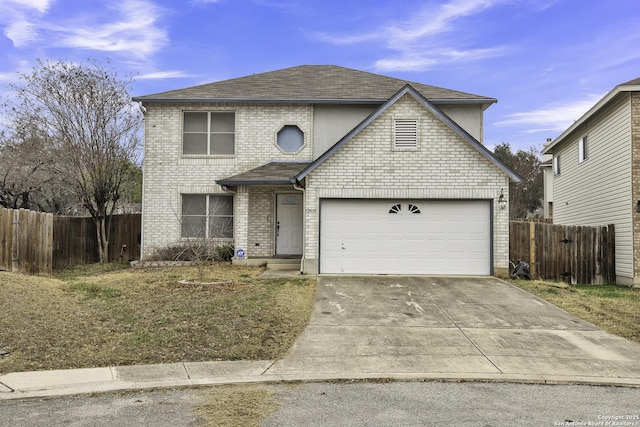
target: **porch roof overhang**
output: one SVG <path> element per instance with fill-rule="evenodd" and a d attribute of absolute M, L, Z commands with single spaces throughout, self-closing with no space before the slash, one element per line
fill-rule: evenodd
<path fill-rule="evenodd" d="M 214 181 L 219 185 L 228 186 L 251 185 L 292 185 L 297 183 L 296 176 L 312 162 L 302 162 L 272 161 L 265 164 L 233 176 Z"/>

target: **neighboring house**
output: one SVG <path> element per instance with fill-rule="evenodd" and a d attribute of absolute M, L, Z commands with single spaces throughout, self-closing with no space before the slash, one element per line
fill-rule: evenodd
<path fill-rule="evenodd" d="M 303 273 L 358 273 L 487 275 L 508 272 L 508 209 L 500 209 L 498 201 L 501 194 L 508 200 L 509 181 L 520 178 L 482 145 L 484 110 L 494 103 L 494 99 L 335 66 L 301 66 L 135 98 L 146 108 L 143 207 L 143 259 L 158 249 L 204 233 L 210 237 L 234 244 L 237 255 L 233 262 L 251 263 L 278 256 L 298 258 Z"/>
<path fill-rule="evenodd" d="M 543 217 L 549 219 L 553 218 L 553 176 L 554 178 L 553 169 L 553 156 L 550 154 L 543 154 L 543 161 L 541 164 L 541 172 L 543 175 Z M 550 144 L 553 140 L 551 138 L 547 138 L 545 146 Z"/>
<path fill-rule="evenodd" d="M 553 209 L 549 214 L 557 224 L 597 226 L 615 224 L 615 253 L 617 282 L 626 285 L 640 285 L 640 78 L 617 86 L 552 142 L 548 143 L 543 150 L 544 154 L 553 155 L 550 170 L 553 175 L 552 186 L 546 188 L 545 201 Z"/>

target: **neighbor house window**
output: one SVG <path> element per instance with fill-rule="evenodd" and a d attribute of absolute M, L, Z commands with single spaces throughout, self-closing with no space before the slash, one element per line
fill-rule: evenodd
<path fill-rule="evenodd" d="M 553 159 L 553 171 L 555 176 L 561 175 L 560 174 L 560 156 L 554 156 Z"/>
<path fill-rule="evenodd" d="M 233 196 L 223 195 L 204 195 L 182 194 L 182 210 L 181 233 L 181 237 L 198 238 L 233 238 Z"/>
<path fill-rule="evenodd" d="M 394 149 L 412 149 L 414 150 L 418 148 L 418 121 L 415 119 L 396 119 L 394 122 Z"/>
<path fill-rule="evenodd" d="M 297 126 L 293 125 L 285 125 L 277 134 L 277 144 L 281 150 L 287 153 L 294 153 L 298 151 L 304 144 L 304 134 Z"/>
<path fill-rule="evenodd" d="M 587 137 L 585 136 L 579 140 L 578 145 L 579 159 L 579 163 L 581 163 L 587 159 L 588 157 L 588 148 Z"/>
<path fill-rule="evenodd" d="M 184 112 L 183 137 L 183 154 L 227 155 L 233 155 L 235 143 L 235 112 Z"/>

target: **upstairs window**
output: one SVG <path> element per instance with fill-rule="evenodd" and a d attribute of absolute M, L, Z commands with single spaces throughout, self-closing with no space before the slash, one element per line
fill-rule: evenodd
<path fill-rule="evenodd" d="M 277 134 L 277 144 L 281 150 L 287 153 L 294 153 L 298 151 L 304 144 L 304 134 L 297 126 L 293 125 L 285 125 Z"/>
<path fill-rule="evenodd" d="M 578 150 L 579 160 L 578 158 L 579 163 L 581 163 L 586 160 L 588 159 L 588 149 L 587 136 L 583 136 L 578 142 Z"/>
<path fill-rule="evenodd" d="M 183 137 L 183 154 L 226 155 L 233 155 L 235 143 L 235 112 L 184 112 Z"/>
<path fill-rule="evenodd" d="M 553 159 L 553 171 L 555 176 L 561 175 L 560 174 L 560 156 L 554 156 Z"/>
<path fill-rule="evenodd" d="M 415 119 L 396 119 L 394 122 L 394 149 L 401 149 L 416 150 L 418 147 L 418 121 Z"/>

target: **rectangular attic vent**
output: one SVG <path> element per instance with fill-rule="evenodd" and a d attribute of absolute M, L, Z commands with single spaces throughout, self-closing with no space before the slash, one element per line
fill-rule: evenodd
<path fill-rule="evenodd" d="M 396 119 L 394 122 L 394 148 L 399 149 L 417 149 L 418 145 L 418 121 L 415 119 Z"/>

